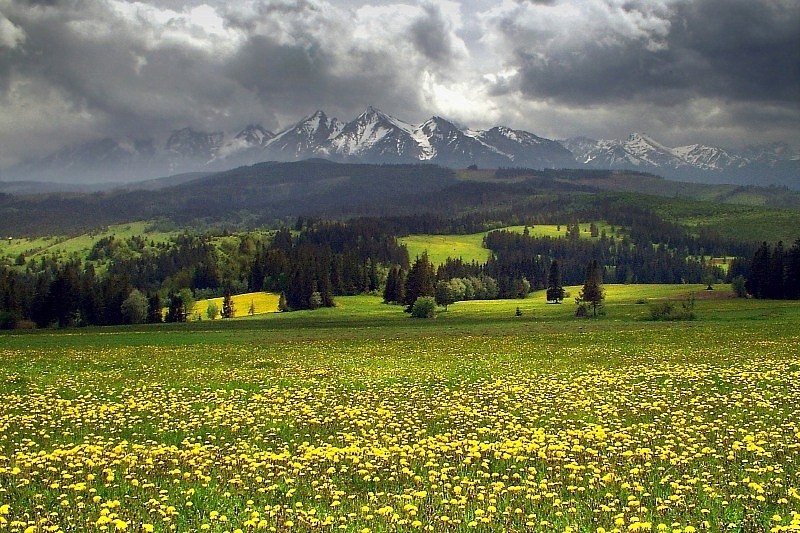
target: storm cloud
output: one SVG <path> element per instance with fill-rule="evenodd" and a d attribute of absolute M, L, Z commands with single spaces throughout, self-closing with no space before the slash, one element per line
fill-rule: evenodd
<path fill-rule="evenodd" d="M 800 4 L 793 0 L 582 0 L 438 2 L 403 0 L 388 3 L 366 0 L 256 0 L 225 2 L 217 0 L 0 0 L 0 167 L 79 142 L 102 137 L 163 137 L 182 127 L 231 131 L 253 122 L 277 131 L 319 108 L 347 120 L 371 104 L 412 123 L 437 113 L 477 128 L 504 124 L 558 139 L 577 134 L 622 137 L 632 130 L 643 130 L 670 143 L 704 142 L 728 145 L 783 140 L 800 147 Z"/>

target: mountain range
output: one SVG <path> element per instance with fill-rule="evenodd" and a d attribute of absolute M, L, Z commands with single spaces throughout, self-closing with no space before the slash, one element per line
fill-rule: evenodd
<path fill-rule="evenodd" d="M 276 134 L 256 124 L 249 125 L 237 133 L 204 132 L 186 128 L 173 132 L 161 147 L 153 139 L 131 140 L 103 139 L 64 149 L 43 158 L 26 161 L 0 172 L 2 181 L 45 181 L 65 183 L 131 182 L 189 172 L 212 172 L 265 161 L 293 161 L 312 158 L 322 158 L 340 162 L 375 163 L 431 163 L 453 168 L 465 168 L 472 165 L 482 168 L 519 167 L 536 169 L 559 168 L 627 169 L 653 173 L 667 178 L 704 183 L 726 183 L 750 185 L 780 185 L 800 190 L 800 155 L 785 144 L 778 143 L 735 150 L 697 144 L 670 148 L 641 133 L 634 133 L 624 140 L 599 140 L 579 137 L 558 141 L 543 138 L 526 131 L 499 126 L 486 130 L 471 130 L 436 115 L 419 125 L 409 124 L 369 106 L 358 117 L 346 123 L 318 111 Z"/>

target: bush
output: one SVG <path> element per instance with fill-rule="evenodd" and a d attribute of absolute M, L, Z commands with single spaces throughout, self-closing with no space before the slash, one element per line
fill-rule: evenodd
<path fill-rule="evenodd" d="M 650 312 L 649 319 L 655 321 L 666 321 L 689 320 L 693 320 L 697 317 L 694 312 L 694 297 L 691 296 L 678 307 L 673 302 L 667 301 L 650 304 Z"/>
<path fill-rule="evenodd" d="M 411 317 L 416 318 L 435 318 L 436 301 L 433 297 L 423 296 L 416 299 L 412 306 L 411 313 Z"/>
<path fill-rule="evenodd" d="M 735 295 L 740 298 L 747 298 L 746 282 L 745 278 L 739 274 L 731 280 L 731 287 Z"/>

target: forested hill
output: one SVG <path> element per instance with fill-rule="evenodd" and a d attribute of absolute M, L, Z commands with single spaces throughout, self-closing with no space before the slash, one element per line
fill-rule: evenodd
<path fill-rule="evenodd" d="M 589 170 L 544 170 L 512 169 L 455 171 L 433 165 L 378 165 L 333 163 L 319 158 L 293 163 L 263 163 L 204 176 L 154 190 L 123 190 L 88 193 L 73 192 L 30 195 L 0 194 L 0 231 L 6 236 L 29 236 L 79 234 L 113 224 L 159 219 L 179 227 L 221 227 L 243 229 L 260 226 L 277 227 L 291 223 L 299 216 L 344 219 L 363 216 L 389 216 L 428 215 L 465 221 L 451 226 L 455 232 L 492 227 L 492 222 L 572 221 L 577 213 L 594 212 L 598 217 L 613 198 L 617 210 L 627 205 L 648 205 L 666 218 L 702 228 L 697 217 L 707 219 L 711 227 L 748 241 L 777 240 L 784 238 L 779 229 L 792 226 L 800 211 L 800 194 L 781 188 L 764 188 L 717 185 L 680 184 L 643 173 Z"/>
<path fill-rule="evenodd" d="M 414 208 L 419 199 L 458 183 L 454 171 L 433 165 L 386 165 L 340 164 L 316 159 L 292 163 L 261 163 L 207 176 L 185 183 L 157 190 L 116 191 L 87 194 L 71 193 L 15 196 L 0 193 L 0 216 L 3 220 L 2 231 L 11 235 L 31 235 L 77 233 L 112 224 L 165 217 L 181 225 L 226 221 L 235 223 L 273 225 L 300 215 L 309 215 L 337 217 L 385 211 L 399 212 Z"/>

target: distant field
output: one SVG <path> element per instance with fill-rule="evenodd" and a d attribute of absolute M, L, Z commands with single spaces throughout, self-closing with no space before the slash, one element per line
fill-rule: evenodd
<path fill-rule="evenodd" d="M 607 315 L 597 320 L 573 318 L 574 303 L 546 304 L 542 292 L 521 300 L 458 303 L 432 320 L 418 320 L 373 296 L 341 297 L 337 308 L 192 323 L 0 333 L 0 529 L 11 532 L 78 531 L 242 531 L 457 532 L 738 531 L 793 531 L 800 520 L 800 354 L 800 303 L 726 299 L 727 286 L 699 296 L 701 286 L 607 285 Z M 684 297 L 697 293 L 697 321 L 666 324 L 643 321 L 648 305 L 635 302 Z"/>
<path fill-rule="evenodd" d="M 800 237 L 800 212 L 790 211 L 768 212 L 757 210 L 748 211 L 744 211 L 707 216 L 687 217 L 684 221 L 688 226 L 696 228 L 704 228 L 718 233 L 724 238 L 757 242 L 767 240 L 771 242 L 781 240 L 788 246 Z"/>
<path fill-rule="evenodd" d="M 696 233 L 703 229 L 718 233 L 721 237 L 738 241 L 753 242 L 767 241 L 774 242 L 781 240 L 786 244 L 790 244 L 800 237 L 800 210 L 767 208 L 751 205 L 735 205 L 707 202 L 699 202 L 682 199 L 665 199 L 661 201 L 651 198 L 636 198 L 636 200 L 653 209 L 668 220 L 673 220 L 687 227 L 690 232 Z"/>
<path fill-rule="evenodd" d="M 410 258 L 413 262 L 414 258 L 420 256 L 427 251 L 429 259 L 434 265 L 443 264 L 447 258 L 459 258 L 468 263 L 474 261 L 481 263 L 486 262 L 490 252 L 482 246 L 485 233 L 464 235 L 414 235 L 398 238 L 399 242 L 408 248 Z"/>
<path fill-rule="evenodd" d="M 483 239 L 488 232 L 463 235 L 412 235 L 399 238 L 399 242 L 407 246 L 411 260 L 427 251 L 429 258 L 434 265 L 443 264 L 447 258 L 459 258 L 468 263 L 474 261 L 481 263 L 486 261 L 490 252 L 483 247 Z M 538 237 L 550 237 L 557 238 L 566 236 L 566 226 L 538 224 L 528 227 L 531 236 Z M 589 232 L 590 223 L 580 223 L 581 238 L 591 238 Z M 603 222 L 597 222 L 598 229 L 611 235 L 611 227 Z M 519 233 L 524 231 L 525 226 L 510 226 L 502 229 Z"/>
<path fill-rule="evenodd" d="M 110 226 L 105 230 L 81 235 L 76 237 L 50 236 L 35 238 L 17 238 L 6 236 L 0 246 L 0 257 L 4 256 L 13 260 L 22 253 L 26 259 L 38 257 L 44 255 L 52 255 L 64 259 L 72 257 L 85 258 L 95 243 L 105 237 L 113 236 L 119 239 L 125 239 L 135 236 L 144 236 L 148 241 L 163 242 L 173 236 L 176 232 L 166 232 L 148 231 L 149 222 L 133 222 L 119 225 Z"/>

